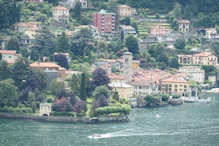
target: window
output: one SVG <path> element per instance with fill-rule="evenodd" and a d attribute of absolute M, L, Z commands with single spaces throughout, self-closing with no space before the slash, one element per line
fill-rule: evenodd
<path fill-rule="evenodd" d="M 187 85 L 184 85 L 184 88 L 187 88 Z"/>
<path fill-rule="evenodd" d="M 141 87 L 140 85 L 139 89 L 143 88 Z"/>

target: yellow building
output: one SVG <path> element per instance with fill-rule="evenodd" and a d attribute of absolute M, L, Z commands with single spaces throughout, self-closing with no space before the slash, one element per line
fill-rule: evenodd
<path fill-rule="evenodd" d="M 136 9 L 130 7 L 130 6 L 125 5 L 122 5 L 118 6 L 119 13 L 121 17 L 131 16 L 135 14 L 137 14 L 136 11 Z"/>
<path fill-rule="evenodd" d="M 133 60 L 132 63 L 132 70 L 139 69 L 140 69 L 140 60 Z"/>
<path fill-rule="evenodd" d="M 181 64 L 187 64 L 202 65 L 211 65 L 216 66 L 218 65 L 217 61 L 218 63 L 218 59 L 217 55 L 216 55 L 212 52 L 204 52 L 200 53 L 191 55 L 178 55 L 178 63 Z"/>
<path fill-rule="evenodd" d="M 163 93 L 167 93 L 172 95 L 176 94 L 185 95 L 188 91 L 189 93 L 189 82 L 183 79 L 178 78 L 174 77 L 172 77 L 167 79 L 161 80 L 161 92 Z"/>
<path fill-rule="evenodd" d="M 123 83 L 110 83 L 109 86 L 112 87 L 112 92 L 116 92 L 117 91 L 119 95 L 120 100 L 121 99 L 125 98 L 129 98 L 133 97 L 133 95 L 134 91 L 133 93 L 134 88 L 133 86 Z"/>

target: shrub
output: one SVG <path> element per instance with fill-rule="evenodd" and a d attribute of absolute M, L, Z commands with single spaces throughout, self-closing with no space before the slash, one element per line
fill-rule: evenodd
<path fill-rule="evenodd" d="M 53 99 L 52 98 L 48 98 L 47 101 L 47 103 L 53 103 Z"/>
<path fill-rule="evenodd" d="M 22 113 L 22 110 L 20 108 L 16 107 L 14 110 L 15 113 Z"/>
<path fill-rule="evenodd" d="M 70 117 L 74 117 L 74 112 L 54 112 L 54 111 L 50 113 L 50 116 L 64 116 L 67 117 L 65 116 Z"/>
<path fill-rule="evenodd" d="M 124 115 L 129 114 L 129 113 L 131 110 L 131 109 L 128 105 L 124 105 L 121 107 L 110 106 L 106 107 L 100 107 L 95 110 L 96 114 L 99 116 L 103 115 L 107 115 L 115 113 L 119 113 Z"/>
<path fill-rule="evenodd" d="M 12 107 L 8 107 L 7 110 L 7 112 L 14 112 L 14 108 Z"/>
<path fill-rule="evenodd" d="M 7 112 L 8 111 L 8 107 L 6 106 L 5 105 L 2 109 L 3 112 Z"/>
<path fill-rule="evenodd" d="M 178 95 L 174 95 L 173 94 L 172 99 L 178 99 L 182 96 Z"/>

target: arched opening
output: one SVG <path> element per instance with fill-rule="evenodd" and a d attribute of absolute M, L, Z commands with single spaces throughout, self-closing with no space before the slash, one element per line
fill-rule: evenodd
<path fill-rule="evenodd" d="M 43 114 L 42 116 L 49 116 L 47 114 Z"/>
<path fill-rule="evenodd" d="M 196 92 L 194 91 L 192 91 L 191 94 L 192 97 L 195 97 L 196 96 Z"/>

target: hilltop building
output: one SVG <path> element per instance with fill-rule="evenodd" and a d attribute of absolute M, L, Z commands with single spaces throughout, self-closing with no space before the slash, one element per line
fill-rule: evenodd
<path fill-rule="evenodd" d="M 191 55 L 178 55 L 178 63 L 182 65 L 210 65 L 217 66 L 218 64 L 218 59 L 217 55 L 212 52 L 204 52 L 200 53 Z"/>
<path fill-rule="evenodd" d="M 177 29 L 181 32 L 188 32 L 190 28 L 190 21 L 188 20 L 178 20 L 177 23 L 178 21 L 179 29 Z"/>
<path fill-rule="evenodd" d="M 20 57 L 22 57 L 22 55 L 20 54 L 16 54 L 16 50 L 0 50 L 0 52 L 2 56 L 2 60 L 5 60 L 9 65 L 14 64 L 16 60 Z"/>
<path fill-rule="evenodd" d="M 86 9 L 88 7 L 88 3 L 87 0 L 64 0 L 60 0 L 59 3 L 59 5 L 64 6 L 71 8 L 74 8 L 76 4 L 77 1 L 79 1 L 81 4 L 81 8 Z"/>
<path fill-rule="evenodd" d="M 116 14 L 114 13 L 109 13 L 102 9 L 98 12 L 94 14 L 93 15 L 93 26 L 97 27 L 99 32 L 104 35 L 105 34 L 109 34 L 116 33 Z"/>
<path fill-rule="evenodd" d="M 54 20 L 61 22 L 68 22 L 69 20 L 69 8 L 68 8 L 61 6 L 57 6 L 53 8 L 52 11 L 53 16 L 52 16 Z"/>
<path fill-rule="evenodd" d="M 136 9 L 129 7 L 131 6 L 123 5 L 119 5 L 118 8 L 119 14 L 121 17 L 125 17 L 130 16 L 128 17 L 135 15 L 137 15 Z"/>

